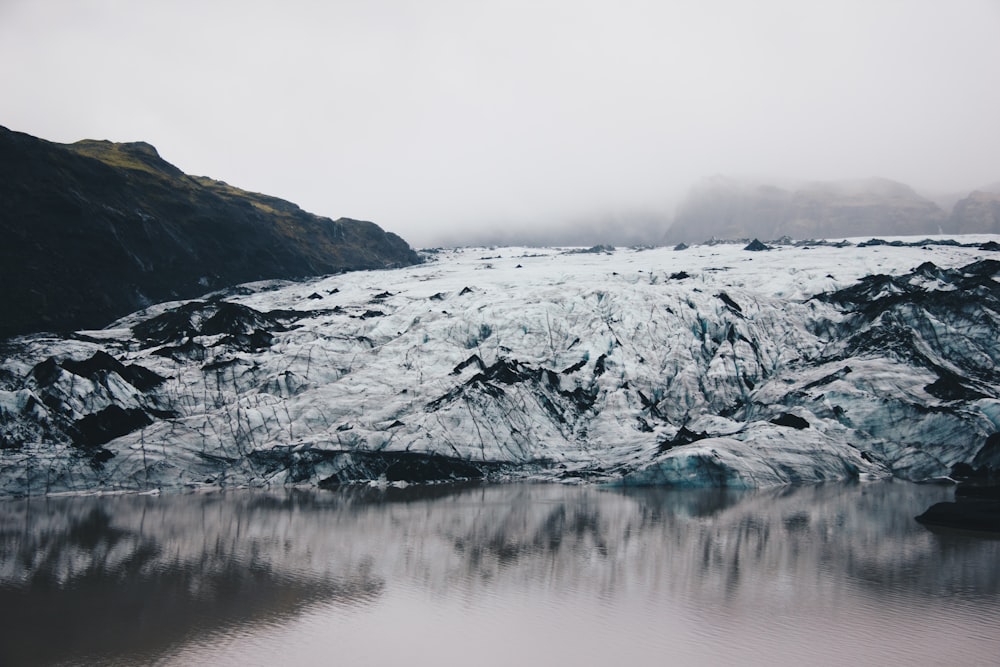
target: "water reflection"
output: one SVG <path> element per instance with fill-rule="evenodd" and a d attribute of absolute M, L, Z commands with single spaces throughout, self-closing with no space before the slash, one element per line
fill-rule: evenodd
<path fill-rule="evenodd" d="M 378 643 L 398 609 L 437 609 L 451 624 L 474 623 L 478 612 L 503 625 L 505 610 L 544 607 L 537 620 L 544 625 L 552 611 L 572 620 L 581 645 L 587 644 L 588 624 L 614 610 L 619 623 L 618 640 L 649 647 L 648 661 L 668 643 L 675 655 L 704 656 L 704 640 L 724 634 L 734 645 L 711 648 L 716 659 L 774 658 L 775 643 L 797 636 L 801 645 L 783 647 L 781 656 L 810 655 L 820 634 L 855 633 L 847 642 L 879 644 L 866 619 L 918 637 L 903 637 L 888 658 L 936 648 L 927 619 L 941 616 L 966 627 L 964 646 L 947 645 L 948 656 L 960 649 L 1000 656 L 998 639 L 975 624 L 1000 612 L 1000 542 L 929 532 L 912 520 L 927 505 L 950 496 L 950 490 L 895 483 L 829 485 L 762 491 L 631 489 L 529 485 L 277 493 L 247 491 L 216 494 L 35 499 L 0 503 L 0 664 L 191 662 L 238 637 L 257 665 L 266 663 L 267 641 L 286 642 L 306 620 L 313 629 L 293 641 L 314 644 L 315 656 L 329 655 L 331 619 L 354 628 L 352 636 L 337 635 L 337 654 L 344 656 L 352 640 Z M 462 627 L 447 628 L 448 643 L 461 642 Z M 540 643 L 529 653 L 541 662 L 548 648 Z M 375 627 L 359 627 L 369 617 Z"/>

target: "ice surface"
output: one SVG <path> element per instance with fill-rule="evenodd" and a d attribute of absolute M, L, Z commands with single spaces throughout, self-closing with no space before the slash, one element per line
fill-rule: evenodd
<path fill-rule="evenodd" d="M 763 486 L 854 477 L 900 476 L 917 480 L 947 474 L 953 464 L 972 460 L 1000 416 L 998 296 L 994 253 L 977 248 L 988 236 L 960 238 L 966 245 L 787 245 L 750 253 L 740 243 L 578 254 L 548 247 L 438 250 L 424 265 L 395 270 L 347 273 L 299 283 L 269 282 L 245 285 L 192 302 L 159 304 L 98 332 L 83 332 L 66 339 L 42 335 L 8 341 L 0 379 L 0 494 L 92 490 L 135 490 L 196 485 L 328 484 L 375 479 L 527 476 L 634 484 Z M 786 412 L 806 420 L 803 430 L 771 423 Z M 701 439 L 676 445 L 682 427 Z"/>

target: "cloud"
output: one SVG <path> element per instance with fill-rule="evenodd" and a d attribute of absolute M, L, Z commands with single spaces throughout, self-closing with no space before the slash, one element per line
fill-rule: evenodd
<path fill-rule="evenodd" d="M 108 0 L 30 2 L 9 0 L 0 9 L 0 59 L 9 65 L 0 70 L 0 124 L 58 141 L 94 138 L 149 141 L 180 168 L 286 198 L 322 215 L 369 218 L 419 244 L 500 226 L 562 225 L 611 212 L 668 208 L 677 195 L 706 174 L 727 173 L 810 179 L 886 176 L 925 189 L 967 189 L 998 179 L 995 156 L 1000 153 L 1000 89 L 990 83 L 1000 55 L 1000 9 L 990 1 L 865 3 L 735 2 L 550 1 L 458 2 L 430 0 L 134 3 Z"/>

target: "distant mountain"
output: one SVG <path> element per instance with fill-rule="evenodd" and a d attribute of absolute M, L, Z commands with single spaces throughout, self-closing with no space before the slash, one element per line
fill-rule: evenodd
<path fill-rule="evenodd" d="M 994 188 L 974 191 L 954 205 L 949 222 L 949 231 L 953 230 L 957 233 L 1000 233 L 1000 184 Z"/>
<path fill-rule="evenodd" d="M 589 215 L 551 221 L 509 221 L 499 224 L 484 224 L 477 227 L 456 229 L 449 233 L 439 233 L 435 244 L 447 247 L 460 246 L 532 246 L 538 247 L 569 246 L 590 247 L 596 245 L 631 246 L 655 244 L 662 235 L 662 231 L 671 219 L 666 211 L 653 208 L 635 206 L 612 211 L 595 210 Z"/>
<path fill-rule="evenodd" d="M 934 203 L 922 197 L 906 185 L 885 179 L 807 183 L 789 188 L 747 183 L 724 177 L 714 177 L 696 187 L 680 205 L 674 222 L 663 238 L 663 243 L 698 242 L 713 238 L 748 238 L 775 239 L 786 235 L 795 238 L 832 238 L 868 235 L 913 235 L 937 233 L 947 222 L 947 214 Z"/>
<path fill-rule="evenodd" d="M 260 279 L 294 279 L 349 270 L 392 267 L 417 263 L 418 257 L 403 239 L 369 222 L 318 217 L 280 199 L 244 191 L 210 178 L 189 176 L 162 159 L 152 145 L 88 140 L 66 145 L 49 142 L 0 126 L 0 337 L 43 330 L 93 328 L 155 302 L 194 297 L 211 290 Z"/>

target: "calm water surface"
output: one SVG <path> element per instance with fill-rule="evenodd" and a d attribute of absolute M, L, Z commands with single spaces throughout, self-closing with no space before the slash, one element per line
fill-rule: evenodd
<path fill-rule="evenodd" d="M 603 490 L 594 487 L 533 485 L 277 493 L 253 491 L 182 495 L 39 499 L 0 502 L 0 664 L 129 665 L 436 665 L 853 664 L 1000 664 L 1000 542 L 968 535 L 932 533 L 911 518 L 938 500 L 950 499 L 952 490 L 896 482 L 756 491 Z"/>

